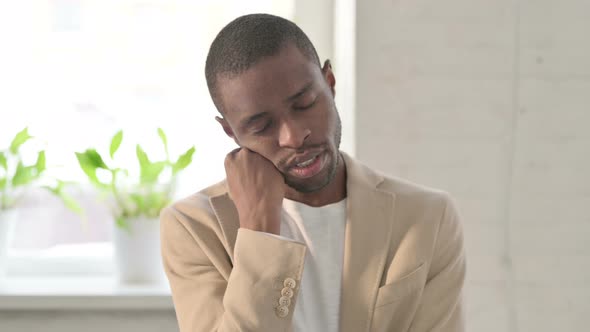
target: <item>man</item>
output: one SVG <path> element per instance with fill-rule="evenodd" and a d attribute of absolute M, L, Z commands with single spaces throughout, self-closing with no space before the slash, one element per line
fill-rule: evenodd
<path fill-rule="evenodd" d="M 336 80 L 329 61 L 321 65 L 315 49 L 304 33 L 292 22 L 271 15 L 255 14 L 238 18 L 225 26 L 212 43 L 206 62 L 206 78 L 212 98 L 220 114 L 217 118 L 225 133 L 241 147 L 229 153 L 225 161 L 226 180 L 178 202 L 163 211 L 161 217 L 162 254 L 181 332 L 220 331 L 346 331 L 464 331 L 461 295 L 465 274 L 462 232 L 458 215 L 448 194 L 399 179 L 380 175 L 339 150 L 341 131 L 340 119 L 334 101 Z"/>

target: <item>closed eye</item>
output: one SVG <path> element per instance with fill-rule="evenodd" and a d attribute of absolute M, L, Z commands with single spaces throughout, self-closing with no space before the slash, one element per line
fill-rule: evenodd
<path fill-rule="evenodd" d="M 306 105 L 300 106 L 294 106 L 294 109 L 300 111 L 306 110 L 309 109 L 314 106 L 317 100 L 317 98 L 310 103 Z"/>
<path fill-rule="evenodd" d="M 263 134 L 272 124 L 272 121 L 268 121 L 263 127 L 259 129 L 254 131 L 254 134 L 257 135 Z"/>

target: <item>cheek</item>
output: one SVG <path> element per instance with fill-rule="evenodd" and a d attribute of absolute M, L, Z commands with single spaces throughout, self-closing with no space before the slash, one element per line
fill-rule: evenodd
<path fill-rule="evenodd" d="M 270 137 L 254 137 L 247 139 L 243 140 L 241 147 L 246 148 L 261 155 L 267 159 L 274 160 L 274 156 L 277 152 L 276 151 L 276 145 L 274 141 L 274 138 Z"/>
<path fill-rule="evenodd" d="M 332 103 L 326 99 L 324 103 L 321 105 L 321 109 L 317 114 L 317 115 L 312 123 L 318 131 L 328 136 L 332 135 L 336 127 L 337 117 L 335 110 Z"/>

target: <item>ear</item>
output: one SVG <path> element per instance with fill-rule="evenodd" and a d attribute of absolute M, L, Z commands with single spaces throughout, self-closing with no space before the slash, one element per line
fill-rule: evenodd
<path fill-rule="evenodd" d="M 227 136 L 231 138 L 239 145 L 238 141 L 232 129 L 226 119 L 222 118 L 223 117 L 216 116 L 215 118 L 216 120 L 222 127 Z"/>
<path fill-rule="evenodd" d="M 332 69 L 331 63 L 329 59 L 327 59 L 324 63 L 324 64 L 322 68 L 322 73 L 331 90 L 333 97 L 335 97 L 335 87 L 336 81 L 335 76 Z"/>

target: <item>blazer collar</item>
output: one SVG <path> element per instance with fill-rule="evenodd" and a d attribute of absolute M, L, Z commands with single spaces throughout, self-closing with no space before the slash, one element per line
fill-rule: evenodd
<path fill-rule="evenodd" d="M 389 245 L 393 223 L 395 194 L 379 190 L 379 184 L 383 182 L 384 177 L 357 161 L 345 153 L 341 152 L 346 166 L 347 176 L 347 217 L 345 229 L 344 249 L 340 312 L 340 331 L 349 332 L 369 331 L 377 293 L 389 250 Z M 210 198 L 210 202 L 218 219 L 226 241 L 225 245 L 233 264 L 233 252 L 239 226 L 238 213 L 227 191 L 226 185 L 225 189 Z"/>

